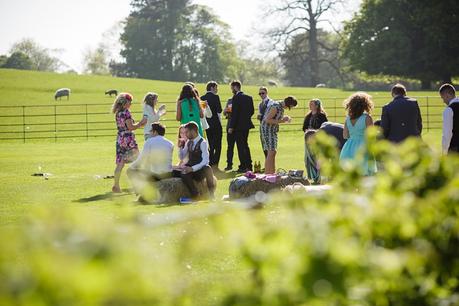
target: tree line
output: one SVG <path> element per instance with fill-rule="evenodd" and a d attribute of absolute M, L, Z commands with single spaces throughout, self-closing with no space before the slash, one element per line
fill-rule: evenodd
<path fill-rule="evenodd" d="M 93 50 L 87 50 L 84 55 L 84 72 L 88 73 L 162 80 L 204 82 L 210 80 L 225 82 L 231 79 L 240 79 L 243 83 L 261 85 L 273 80 L 294 86 L 315 86 L 323 82 L 328 87 L 379 89 L 389 82 L 403 80 L 427 89 L 436 83 L 452 82 L 454 77 L 459 75 L 459 38 L 455 32 L 459 23 L 459 2 L 452 0 L 432 1 L 386 0 L 364 0 L 352 19 L 344 23 L 342 29 L 332 31 L 324 29 L 323 25 L 329 21 L 328 12 L 339 9 L 347 3 L 343 0 L 285 0 L 267 10 L 267 16 L 276 16 L 285 21 L 271 28 L 262 29 L 264 40 L 272 47 L 258 52 L 275 52 L 276 56 L 249 56 L 243 53 L 245 42 L 235 41 L 230 34 L 229 26 L 219 19 L 209 7 L 195 4 L 190 0 L 132 0 L 132 11 L 122 24 L 121 35 L 117 38 L 121 44 L 121 60 L 110 59 L 110 48 L 102 43 Z M 47 50 L 30 40 L 24 40 L 14 45 L 9 56 L 0 56 L 0 67 L 53 71 L 62 63 Z"/>

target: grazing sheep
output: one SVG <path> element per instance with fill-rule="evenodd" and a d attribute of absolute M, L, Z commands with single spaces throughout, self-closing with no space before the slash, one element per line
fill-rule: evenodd
<path fill-rule="evenodd" d="M 229 190 L 229 195 L 231 199 L 244 198 L 250 197 L 260 191 L 267 193 L 271 191 L 279 191 L 287 186 L 294 184 L 309 185 L 309 181 L 304 178 L 297 178 L 289 176 L 283 176 L 275 183 L 271 183 L 261 179 L 257 179 L 249 180 L 242 184 L 237 181 L 241 178 L 236 178 L 230 183 Z"/>
<path fill-rule="evenodd" d="M 67 96 L 67 100 L 69 100 L 69 98 L 71 90 L 68 88 L 60 88 L 62 89 L 58 89 L 55 93 L 55 100 L 57 100 L 57 98 L 61 99 L 61 97 L 63 97 Z"/>
<path fill-rule="evenodd" d="M 273 86 L 276 87 L 277 86 L 277 82 L 273 80 L 269 80 L 268 83 L 269 86 Z"/>
<path fill-rule="evenodd" d="M 181 178 L 168 178 L 170 179 L 165 179 L 158 182 L 156 184 L 157 191 L 159 192 L 160 198 L 158 201 L 160 203 L 177 203 L 181 197 L 191 197 L 189 190 L 183 182 Z M 200 181 L 194 181 L 200 194 L 204 195 L 208 194 L 208 190 L 206 180 L 204 179 Z M 214 175 L 214 183 L 216 187 L 217 183 L 217 179 Z"/>
<path fill-rule="evenodd" d="M 113 95 L 117 96 L 118 95 L 118 91 L 114 89 L 109 89 L 111 90 L 107 90 L 105 93 L 105 95 L 109 95 L 111 97 Z"/>

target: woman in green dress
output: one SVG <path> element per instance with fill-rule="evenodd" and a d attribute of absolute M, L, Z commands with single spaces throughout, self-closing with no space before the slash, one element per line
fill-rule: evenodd
<path fill-rule="evenodd" d="M 201 118 L 205 117 L 204 116 L 203 111 L 200 105 L 200 100 L 190 84 L 185 84 L 182 89 L 180 96 L 177 103 L 177 107 L 176 120 L 181 122 L 181 124 L 185 124 L 191 121 L 195 122 L 198 126 L 199 131 L 199 135 L 203 137 L 203 132 L 201 122 Z"/>

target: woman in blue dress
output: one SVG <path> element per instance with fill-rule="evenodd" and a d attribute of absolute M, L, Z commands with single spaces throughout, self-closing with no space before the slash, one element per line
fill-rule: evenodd
<path fill-rule="evenodd" d="M 363 175 L 372 175 L 376 173 L 376 164 L 373 159 L 370 159 L 366 147 L 366 128 L 373 125 L 373 120 L 370 113 L 373 108 L 373 103 L 370 96 L 368 94 L 361 92 L 357 92 L 349 97 L 345 102 L 345 108 L 348 113 L 344 126 L 343 136 L 347 140 L 341 151 L 340 158 L 341 163 L 352 161 L 360 163 Z"/>

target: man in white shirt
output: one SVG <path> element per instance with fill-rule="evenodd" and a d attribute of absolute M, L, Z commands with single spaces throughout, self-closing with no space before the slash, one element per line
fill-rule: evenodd
<path fill-rule="evenodd" d="M 182 180 L 189 190 L 193 199 L 197 199 L 200 195 L 194 183 L 194 180 L 201 180 L 205 178 L 211 199 L 214 198 L 215 187 L 214 182 L 214 178 L 212 169 L 209 165 L 209 156 L 208 145 L 205 139 L 199 135 L 197 123 L 191 121 L 185 125 L 186 133 L 188 140 L 183 149 L 180 149 L 180 159 L 182 160 L 188 157 L 188 161 L 182 171 L 181 176 Z"/>
<path fill-rule="evenodd" d="M 138 157 L 130 166 L 127 171 L 127 174 L 133 185 L 136 192 L 141 193 L 146 184 L 163 179 L 172 177 L 172 157 L 174 145 L 173 143 L 165 138 L 165 127 L 158 122 L 151 124 L 151 136 L 145 143 L 142 151 Z M 142 201 L 140 197 L 138 201 Z"/>
<path fill-rule="evenodd" d="M 274 100 L 270 99 L 268 95 L 268 89 L 265 87 L 260 87 L 259 90 L 259 95 L 262 100 L 261 101 L 258 106 L 259 114 L 258 112 L 257 118 L 260 122 L 260 140 L 262 144 L 263 142 L 262 137 L 262 133 L 261 122 L 264 118 L 267 113 L 269 108 L 274 101 Z M 267 155 L 267 151 L 263 150 L 266 159 Z"/>
<path fill-rule="evenodd" d="M 447 106 L 443 113 L 442 145 L 442 150 L 445 155 L 451 152 L 459 153 L 459 98 L 456 97 L 456 92 L 454 87 L 450 84 L 444 84 L 439 88 L 439 93 L 442 99 Z"/>

